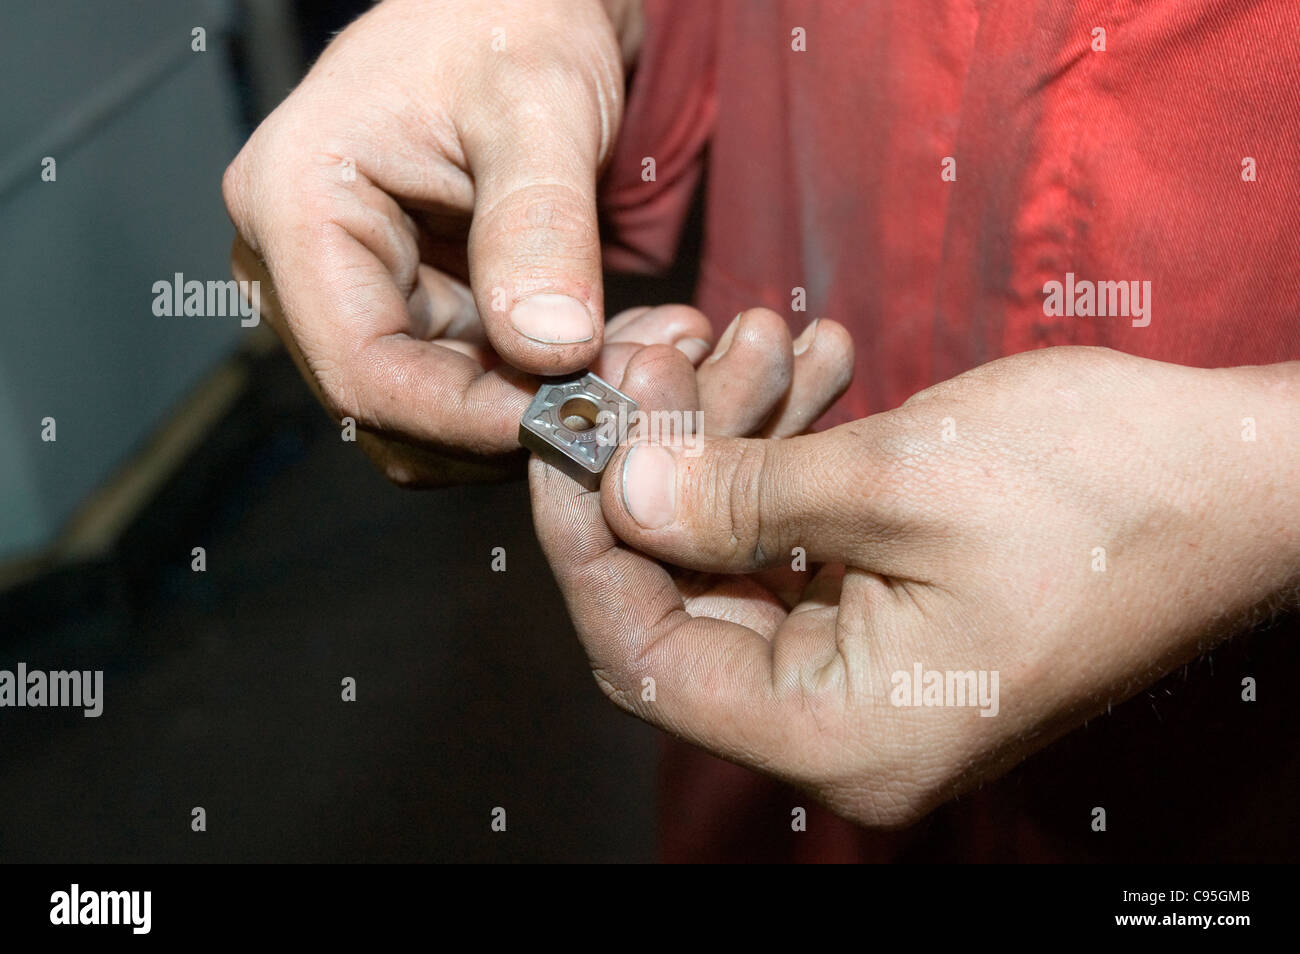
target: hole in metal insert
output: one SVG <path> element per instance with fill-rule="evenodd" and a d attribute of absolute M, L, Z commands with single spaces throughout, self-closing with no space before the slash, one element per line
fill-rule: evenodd
<path fill-rule="evenodd" d="M 559 416 L 561 423 L 571 431 L 580 432 L 586 431 L 596 426 L 598 420 L 599 408 L 595 402 L 589 398 L 582 396 L 576 396 L 568 400 L 560 407 Z"/>

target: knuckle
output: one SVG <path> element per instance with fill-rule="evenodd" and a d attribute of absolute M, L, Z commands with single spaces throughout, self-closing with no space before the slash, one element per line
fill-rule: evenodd
<path fill-rule="evenodd" d="M 622 389 L 630 393 L 654 394 L 658 385 L 664 382 L 675 382 L 681 380 L 683 374 L 694 374 L 683 352 L 672 346 L 664 344 L 649 344 L 640 348 L 629 361 L 625 371 Z M 671 443 L 681 435 L 669 432 L 660 434 L 658 438 Z"/>
<path fill-rule="evenodd" d="M 282 228 L 318 239 L 322 236 L 327 226 L 333 225 L 344 231 L 337 223 L 341 204 L 337 195 L 314 180 L 301 179 L 291 192 L 286 192 L 275 210 L 275 218 Z"/>
<path fill-rule="evenodd" d="M 309 368 L 318 385 L 323 405 L 332 417 L 340 422 L 349 417 L 360 426 L 363 420 L 362 410 L 355 387 L 351 383 L 350 377 L 342 367 L 332 362 L 317 359 L 309 361 Z"/>
<path fill-rule="evenodd" d="M 593 677 L 601 691 L 609 701 L 624 711 L 635 715 L 637 711 L 632 699 L 636 696 L 628 690 L 621 688 L 618 684 L 617 677 L 614 673 L 593 664 L 591 669 Z"/>
<path fill-rule="evenodd" d="M 499 204 L 497 211 L 499 228 L 509 233 L 541 230 L 582 238 L 595 238 L 589 199 L 573 187 L 560 182 L 536 182 L 518 188 Z"/>
<path fill-rule="evenodd" d="M 407 462 L 393 456 L 379 464 L 379 468 L 384 477 L 392 484 L 403 489 L 420 489 L 430 485 L 424 477 L 421 471 Z"/>
<path fill-rule="evenodd" d="M 494 106 L 493 112 L 505 128 L 521 131 L 544 129 L 554 126 L 559 106 L 556 100 L 556 92 L 563 77 L 544 61 L 528 62 L 516 58 L 505 62 L 492 76 L 488 90 L 488 97 Z M 519 95 L 519 90 L 533 90 L 529 95 Z"/>
<path fill-rule="evenodd" d="M 764 566 L 767 555 L 764 550 L 761 514 L 763 484 L 766 478 L 767 456 L 767 443 L 760 440 L 738 441 L 732 451 L 730 466 L 715 470 L 714 499 L 728 503 L 726 512 L 730 519 L 730 534 L 725 543 L 731 556 L 744 566 L 754 568 Z"/>
<path fill-rule="evenodd" d="M 363 432 L 357 435 L 357 443 L 367 458 L 387 481 L 402 489 L 421 489 L 437 485 L 418 457 L 404 448 L 377 435 Z"/>
<path fill-rule="evenodd" d="M 551 128 L 569 123 L 591 109 L 593 97 L 579 70 L 564 58 L 557 58 L 552 51 L 535 48 L 525 45 L 513 51 L 509 57 L 495 58 L 492 68 L 484 74 L 484 83 L 480 89 L 480 98 L 491 107 L 490 112 L 508 128 L 524 131 Z"/>
<path fill-rule="evenodd" d="M 847 494 L 864 497 L 869 504 L 868 511 L 877 515 L 886 527 L 900 528 L 913 525 L 926 512 L 935 483 L 935 458 L 940 444 L 937 427 L 916 427 L 908 412 L 898 409 L 852 425 L 846 433 L 848 439 L 836 449 L 843 476 L 841 489 Z"/>
<path fill-rule="evenodd" d="M 418 469 L 378 442 L 360 441 L 361 447 L 370 461 L 388 482 L 402 489 L 417 489 L 426 485 Z"/>
<path fill-rule="evenodd" d="M 242 150 L 228 165 L 223 173 L 221 181 L 221 194 L 228 213 L 237 226 L 241 223 L 243 215 L 243 195 L 246 187 L 245 154 Z"/>

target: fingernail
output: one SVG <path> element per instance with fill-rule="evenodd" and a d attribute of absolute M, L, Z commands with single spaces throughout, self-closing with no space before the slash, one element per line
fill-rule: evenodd
<path fill-rule="evenodd" d="M 717 361 L 723 356 L 729 347 L 733 339 L 742 313 L 738 313 L 725 331 L 718 343 L 717 348 L 709 360 L 712 361 Z"/>
<path fill-rule="evenodd" d="M 519 333 L 535 341 L 552 344 L 567 344 L 592 340 L 595 330 L 593 318 L 585 306 L 572 297 L 555 294 L 537 294 L 516 303 L 510 314 L 510 322 Z"/>
<path fill-rule="evenodd" d="M 625 458 L 622 471 L 622 490 L 625 507 L 636 522 L 645 529 L 660 529 L 671 523 L 675 517 L 676 497 L 675 456 L 670 451 L 659 445 L 641 444 L 633 447 Z"/>
<path fill-rule="evenodd" d="M 710 345 L 708 341 L 698 338 L 686 338 L 676 342 L 675 347 L 686 355 L 692 364 L 698 364 L 709 353 Z"/>
<path fill-rule="evenodd" d="M 812 344 L 816 336 L 820 319 L 816 319 L 797 337 L 793 343 L 793 355 L 799 355 L 805 352 Z"/>

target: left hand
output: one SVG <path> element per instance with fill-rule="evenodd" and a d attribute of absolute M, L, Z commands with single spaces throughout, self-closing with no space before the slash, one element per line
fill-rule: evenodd
<path fill-rule="evenodd" d="M 620 707 L 725 757 L 802 785 L 847 817 L 872 825 L 908 825 L 951 796 L 1005 770 L 1031 752 L 1189 659 L 1272 602 L 1293 598 L 1300 575 L 1300 364 L 1201 371 L 1096 349 L 1055 348 L 994 362 L 923 392 L 894 411 L 793 440 L 713 440 L 699 457 L 645 444 L 621 449 L 606 472 L 599 500 L 534 460 L 531 470 L 536 527 L 601 686 Z M 789 575 L 793 549 L 805 549 L 811 578 L 796 596 L 756 586 L 755 571 L 780 566 Z M 959 706 L 951 673 L 999 676 L 995 698 Z M 950 682 L 912 705 L 901 695 L 917 667 Z M 657 407 L 690 400 L 693 378 L 660 378 Z M 704 574 L 685 578 L 659 561 Z"/>

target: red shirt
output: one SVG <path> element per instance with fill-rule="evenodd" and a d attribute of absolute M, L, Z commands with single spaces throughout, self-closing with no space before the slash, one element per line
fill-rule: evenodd
<path fill-rule="evenodd" d="M 922 388 L 998 357 L 1049 345 L 1097 344 L 1164 361 L 1207 367 L 1300 359 L 1300 5 L 1292 0 L 1044 3 L 1039 0 L 785 0 L 644 0 L 647 26 L 618 148 L 601 190 L 611 268 L 653 269 L 671 262 L 682 221 L 702 171 L 707 176 L 705 234 L 697 304 L 721 328 L 742 308 L 762 304 L 788 316 L 793 331 L 824 315 L 848 326 L 857 344 L 855 383 L 825 424 L 891 409 Z M 684 750 L 669 757 L 664 836 L 669 857 L 723 857 L 753 836 L 725 819 L 744 819 L 755 799 L 791 797 L 742 770 Z M 1098 317 L 1047 313 L 1044 287 L 1051 283 L 1136 282 L 1149 290 L 1148 313 Z M 799 857 L 889 857 L 905 850 L 909 836 L 868 835 L 827 817 L 781 851 Z M 795 288 L 803 289 L 807 311 L 792 310 Z M 646 156 L 655 159 L 655 181 L 643 180 Z M 1037 854 L 1032 834 L 1017 857 Z M 979 833 L 963 837 L 978 855 Z"/>

